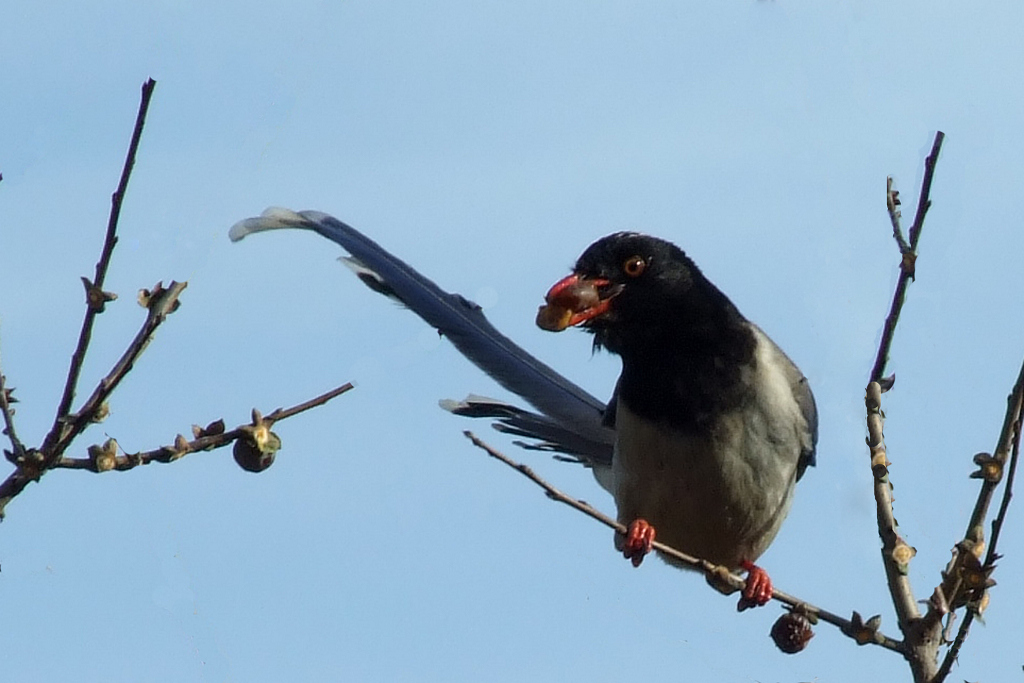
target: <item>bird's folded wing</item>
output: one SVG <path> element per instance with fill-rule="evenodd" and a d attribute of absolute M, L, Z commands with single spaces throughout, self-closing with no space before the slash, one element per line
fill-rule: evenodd
<path fill-rule="evenodd" d="M 601 424 L 605 404 L 565 378 L 518 346 L 491 325 L 478 305 L 457 294 L 447 292 L 352 227 L 327 214 L 314 211 L 295 212 L 287 209 L 270 208 L 259 217 L 242 220 L 230 228 L 229 237 L 236 242 L 251 233 L 283 228 L 298 228 L 312 230 L 342 246 L 352 256 L 344 260 L 363 282 L 376 291 L 397 299 L 449 339 L 460 352 L 504 387 L 523 398 L 544 415 L 537 415 L 502 403 L 504 413 L 487 413 L 477 406 L 477 416 L 498 418 L 513 433 L 542 440 L 541 448 L 569 453 L 594 466 L 610 465 L 614 431 Z M 447 408 L 458 414 L 471 414 L 452 407 Z"/>

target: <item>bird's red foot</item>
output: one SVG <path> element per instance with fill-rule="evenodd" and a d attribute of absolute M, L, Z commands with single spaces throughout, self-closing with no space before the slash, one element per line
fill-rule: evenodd
<path fill-rule="evenodd" d="M 765 605 L 770 601 L 773 591 L 771 579 L 765 570 L 749 561 L 741 561 L 741 567 L 748 572 L 746 583 L 737 607 L 739 612 L 752 607 Z"/>
<path fill-rule="evenodd" d="M 656 533 L 655 528 L 643 519 L 637 519 L 630 523 L 622 550 L 624 557 L 631 560 L 634 567 L 639 567 L 643 560 L 644 556 L 651 552 Z"/>

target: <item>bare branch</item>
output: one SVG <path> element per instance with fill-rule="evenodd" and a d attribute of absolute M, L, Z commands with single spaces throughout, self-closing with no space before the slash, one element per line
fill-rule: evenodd
<path fill-rule="evenodd" d="M 1009 401 L 1011 405 L 1016 404 L 1016 416 L 1012 423 L 1013 437 L 1006 482 L 999 510 L 996 517 L 992 523 L 992 536 L 989 546 L 985 564 L 991 567 L 999 557 L 996 550 L 1010 502 L 1013 496 L 1013 486 L 1015 479 L 1020 449 L 1022 425 L 1024 421 L 1024 367 L 1023 365 L 1016 385 Z M 997 453 L 1006 453 L 1001 449 L 997 449 Z"/>
<path fill-rule="evenodd" d="M 891 176 L 887 176 L 887 183 L 886 201 L 888 211 L 893 228 L 893 234 L 901 253 L 907 252 L 910 248 L 903 235 L 900 221 L 901 219 L 899 192 L 893 188 L 893 180 Z"/>
<path fill-rule="evenodd" d="M 178 434 L 173 444 L 144 452 L 116 454 L 109 460 L 109 464 L 97 467 L 97 457 L 77 458 L 61 457 L 53 467 L 58 468 L 86 470 L 96 472 L 112 470 L 127 471 L 139 466 L 154 463 L 170 463 L 180 459 L 190 453 L 212 450 L 226 446 L 241 438 L 247 437 L 257 422 L 270 424 L 287 419 L 313 408 L 323 405 L 334 398 L 352 389 L 353 383 L 347 383 L 319 396 L 287 409 L 278 409 L 264 418 L 257 418 L 251 425 L 240 425 L 232 430 L 224 431 L 222 421 L 213 422 L 210 426 L 219 424 L 219 428 L 194 429 L 195 439 L 189 440 Z"/>
<path fill-rule="evenodd" d="M 10 395 L 11 390 L 6 387 L 6 378 L 3 374 L 2 365 L 0 365 L 0 413 L 2 413 L 5 425 L 4 432 L 7 436 L 12 446 L 12 451 L 15 459 L 23 458 L 25 453 L 25 447 L 19 439 L 16 432 L 13 416 L 14 412 L 10 405 L 11 400 Z"/>
<path fill-rule="evenodd" d="M 122 203 L 133 167 L 150 102 L 156 83 L 153 79 L 149 79 L 143 84 L 140 104 L 131 140 L 118 186 L 112 196 L 112 204 L 104 244 L 92 281 L 82 278 L 86 288 L 87 307 L 77 345 L 72 357 L 67 379 L 54 423 L 44 441 L 43 450 L 61 440 L 65 421 L 73 402 L 82 366 L 91 338 L 92 329 L 96 315 L 103 311 L 105 303 L 114 296 L 102 290 L 112 253 L 117 241 L 116 231 Z"/>
<path fill-rule="evenodd" d="M 877 631 L 877 626 L 866 626 L 855 613 L 855 620 L 849 620 L 779 590 L 775 589 L 771 597 L 790 607 L 837 626 L 845 634 L 855 639 L 860 644 L 874 644 L 899 653 L 903 653 L 903 644 Z M 566 505 L 600 522 L 620 534 L 627 534 L 627 528 L 582 500 L 570 497 L 539 476 L 529 467 L 513 460 L 480 439 L 472 431 L 464 431 L 465 436 L 475 445 L 506 465 L 519 472 L 543 489 L 548 498 Z M 745 585 L 744 579 L 734 574 L 727 568 L 690 555 L 656 541 L 652 545 L 655 550 L 702 573 L 716 586 L 726 586 L 735 590 L 742 590 Z"/>
<path fill-rule="evenodd" d="M 981 467 L 975 476 L 982 480 L 981 491 L 970 519 L 966 537 L 972 537 L 972 531 L 983 524 L 996 487 L 1000 483 L 1005 465 L 1010 458 L 1011 452 L 1015 455 L 1020 440 L 1019 425 L 1024 404 L 1024 365 L 1022 367 L 1014 387 L 1008 398 L 1008 406 L 994 454 L 989 458 L 975 457 Z M 1012 496 L 1010 480 L 1004 495 L 1003 509 L 999 510 L 1002 517 L 1009 502 L 1006 496 Z M 990 555 L 995 549 L 990 549 Z M 1001 527 L 1001 517 L 999 523 Z"/>
<path fill-rule="evenodd" d="M 336 397 L 354 388 L 353 383 L 349 382 L 334 389 L 314 398 L 292 407 L 285 409 L 277 409 L 265 417 L 264 420 L 271 424 L 291 417 L 295 415 L 324 404 Z"/>
<path fill-rule="evenodd" d="M 94 421 L 102 412 L 108 397 L 132 368 L 136 360 L 149 344 L 155 331 L 171 312 L 178 308 L 178 296 L 188 284 L 172 282 L 167 289 L 158 284 L 147 297 L 148 314 L 139 331 L 127 349 L 108 374 L 99 383 L 88 400 L 78 412 L 60 420 L 61 430 L 55 441 L 49 441 L 53 433 L 48 434 L 40 450 L 28 449 L 23 458 L 16 462 L 17 468 L 0 486 L 0 518 L 7 503 L 21 492 L 31 481 L 36 481 L 49 469 L 54 467 L 72 441 Z"/>
<path fill-rule="evenodd" d="M 110 371 L 98 384 L 90 396 L 77 412 L 67 416 L 59 439 L 48 448 L 44 445 L 47 467 L 53 466 L 73 440 L 93 422 L 110 395 L 133 367 L 135 362 L 149 344 L 158 327 L 179 307 L 179 296 L 187 286 L 187 282 L 176 282 L 172 281 L 166 289 L 159 282 L 152 291 L 146 290 L 145 304 L 148 310 L 148 315 L 141 328 L 126 350 Z"/>
<path fill-rule="evenodd" d="M 892 505 L 892 486 L 889 476 L 889 463 L 882 430 L 881 394 L 891 386 L 893 378 L 883 378 L 896 327 L 909 284 L 915 277 L 917 246 L 926 213 L 930 205 L 929 197 L 935 167 L 944 137 L 943 131 L 937 131 L 930 154 L 925 161 L 925 169 L 915 220 L 909 231 L 909 243 L 903 239 L 899 223 L 900 216 L 898 194 L 893 188 L 891 177 L 887 179 L 887 207 L 901 254 L 900 273 L 870 376 L 865 399 L 877 524 L 882 546 L 882 557 L 888 585 L 904 641 L 904 655 L 910 665 L 915 681 L 931 681 L 937 666 L 936 658 L 941 637 L 940 613 L 934 601 L 926 619 L 922 620 L 908 576 L 909 562 L 917 551 L 904 541 L 897 531 Z M 938 603 L 945 609 L 945 600 Z"/>
<path fill-rule="evenodd" d="M 931 151 L 925 161 L 925 170 L 914 221 L 908 232 L 911 251 L 916 252 L 918 242 L 926 213 L 931 206 L 930 193 L 935 167 L 944 137 L 943 131 L 937 131 Z"/>
<path fill-rule="evenodd" d="M 896 523 L 892 507 L 892 487 L 889 479 L 887 454 L 883 436 L 883 417 L 881 409 L 881 386 L 876 380 L 868 385 L 865 401 L 867 412 L 868 440 L 874 484 L 874 495 L 876 502 L 876 513 L 879 535 L 882 541 L 882 556 L 890 592 L 894 603 L 901 631 L 905 634 L 909 632 L 913 621 L 919 619 L 920 615 L 907 574 L 909 562 L 916 551 L 905 543 L 896 530 Z"/>
<path fill-rule="evenodd" d="M 925 172 L 915 221 L 909 232 L 910 241 L 908 249 L 904 249 L 901 243 L 901 270 L 889 313 L 885 321 L 882 337 L 870 377 L 870 381 L 881 382 L 883 377 L 898 318 L 904 302 L 909 281 L 914 278 L 917 253 L 917 246 L 925 215 L 930 205 L 929 195 L 935 166 L 944 136 L 943 131 L 937 131 L 931 153 L 925 161 Z M 891 199 L 887 198 L 887 204 L 892 205 Z M 892 192 L 890 184 L 888 195 Z M 903 241 L 898 237 L 897 242 Z"/>
<path fill-rule="evenodd" d="M 1023 364 L 1008 400 L 1008 406 L 994 455 L 978 454 L 974 460 L 980 467 L 975 475 L 982 480 L 982 486 L 964 538 L 954 550 L 954 558 L 944 574 L 941 590 L 953 609 L 967 605 L 966 613 L 955 638 L 944 658 L 935 679 L 940 682 L 947 676 L 956 660 L 976 615 L 984 609 L 988 589 L 995 583 L 989 578 L 999 557 L 996 548 L 1012 495 L 1012 491 L 1020 449 L 1021 425 L 1024 420 L 1024 366 Z M 992 523 L 992 536 L 984 563 L 980 562 L 980 553 L 984 547 L 983 524 L 996 487 L 1001 481 L 1007 460 L 1009 460 L 1006 483 L 998 513 Z"/>

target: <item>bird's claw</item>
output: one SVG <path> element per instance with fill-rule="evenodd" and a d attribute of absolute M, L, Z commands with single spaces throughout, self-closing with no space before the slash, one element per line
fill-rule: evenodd
<path fill-rule="evenodd" d="M 650 553 L 656 536 L 655 528 L 643 519 L 637 519 L 630 523 L 622 548 L 623 556 L 631 561 L 634 567 L 639 567 L 643 560 L 644 556 Z"/>
<path fill-rule="evenodd" d="M 737 606 L 738 611 L 743 611 L 749 608 L 765 605 L 772 599 L 773 587 L 771 579 L 764 569 L 748 561 L 743 561 L 740 566 L 748 572 L 745 586 Z"/>

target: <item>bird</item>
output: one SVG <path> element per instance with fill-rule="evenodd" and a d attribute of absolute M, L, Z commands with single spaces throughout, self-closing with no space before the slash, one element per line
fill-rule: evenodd
<path fill-rule="evenodd" d="M 570 272 L 549 288 L 535 318 L 538 327 L 556 333 L 574 326 L 592 334 L 595 351 L 603 349 L 620 357 L 623 366 L 611 399 L 605 404 L 528 353 L 492 326 L 477 304 L 441 288 L 351 226 L 323 212 L 269 208 L 258 217 L 241 220 L 228 231 L 235 242 L 252 233 L 282 228 L 310 229 L 343 247 L 350 255 L 341 259 L 367 286 L 402 303 L 449 339 L 464 356 L 540 412 L 533 412 L 500 400 L 471 395 L 462 401 L 443 400 L 440 406 L 458 415 L 496 419 L 499 430 L 533 440 L 517 444 L 589 467 L 600 485 L 612 495 L 626 535 L 616 534 L 615 546 L 636 567 L 652 551 L 654 540 L 731 570 L 746 570 L 747 576 L 738 609 L 767 604 L 774 590 L 768 573 L 755 562 L 773 541 L 791 507 L 796 483 L 815 462 L 818 425 L 816 405 L 808 381 L 789 357 L 709 280 L 683 250 L 669 241 L 637 232 L 617 232 L 597 240 L 581 254 Z"/>

